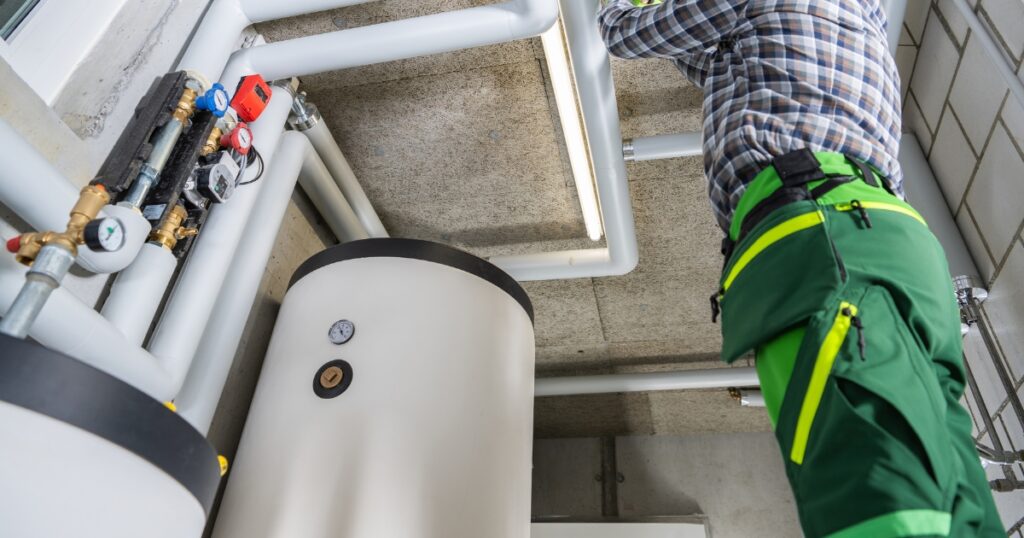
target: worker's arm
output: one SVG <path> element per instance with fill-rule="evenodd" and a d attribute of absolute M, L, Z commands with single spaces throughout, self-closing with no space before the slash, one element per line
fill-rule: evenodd
<path fill-rule="evenodd" d="M 608 0 L 599 17 L 602 35 L 611 54 L 622 58 L 667 57 L 685 61 L 692 54 L 712 47 L 720 41 L 733 29 L 746 2 L 737 0 L 666 0 L 662 3 L 645 7 L 637 7 L 629 0 Z"/>

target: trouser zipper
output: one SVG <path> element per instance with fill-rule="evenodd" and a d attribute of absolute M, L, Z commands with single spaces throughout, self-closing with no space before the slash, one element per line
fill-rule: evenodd
<path fill-rule="evenodd" d="M 857 344 L 861 360 L 866 360 L 866 341 L 864 333 L 864 327 L 861 317 L 852 313 L 849 307 L 843 309 L 842 314 L 850 318 L 851 325 L 857 330 L 858 336 L 858 340 Z"/>

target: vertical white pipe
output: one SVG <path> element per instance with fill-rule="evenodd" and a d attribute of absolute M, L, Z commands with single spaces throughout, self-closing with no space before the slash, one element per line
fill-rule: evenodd
<path fill-rule="evenodd" d="M 308 140 L 297 132 L 286 132 L 282 136 L 275 160 L 266 171 L 267 188 L 260 196 L 239 246 L 238 254 L 232 262 L 231 277 L 220 290 L 214 310 L 195 355 L 195 359 L 176 401 L 179 413 L 199 431 L 207 432 L 233 361 L 257 291 L 302 165 L 311 153 Z"/>
<path fill-rule="evenodd" d="M 341 150 L 322 117 L 315 125 L 308 129 L 301 131 L 310 141 L 324 163 L 346 199 L 358 217 L 368 235 L 375 238 L 388 237 L 388 234 L 377 213 L 364 191 L 347 160 Z"/>
<path fill-rule="evenodd" d="M 149 348 L 171 375 L 173 385 L 177 390 L 182 384 L 216 301 L 218 292 L 228 276 L 228 270 L 260 192 L 267 182 L 265 177 L 257 182 L 238 188 L 226 204 L 214 206 L 200 233 L 168 301 L 152 337 Z M 290 111 L 293 95 L 283 87 L 275 86 L 270 102 L 259 120 L 252 125 L 254 144 L 263 157 L 266 166 L 272 166 L 278 141 L 282 134 L 285 121 Z"/>
<path fill-rule="evenodd" d="M 141 248 L 137 258 L 129 267 L 118 274 L 102 309 L 102 315 L 123 333 L 127 341 L 136 346 L 141 346 L 150 327 L 177 265 L 177 259 L 170 251 L 159 245 L 148 243 Z"/>
<path fill-rule="evenodd" d="M 300 185 L 310 198 L 317 209 L 339 241 L 343 242 L 370 238 L 368 234 L 351 206 L 338 187 L 324 163 L 312 150 L 312 146 L 308 146 L 312 153 L 303 161 L 302 172 L 299 178 Z"/>
<path fill-rule="evenodd" d="M 562 0 L 560 4 L 586 130 L 589 142 L 604 222 L 607 248 L 496 257 L 489 259 L 519 281 L 622 275 L 632 271 L 638 263 L 638 250 L 622 145 L 618 110 L 608 54 L 595 21 L 599 5 L 598 0 Z"/>
<path fill-rule="evenodd" d="M 235 276 L 226 282 L 220 291 L 215 308 L 205 331 L 184 385 L 176 400 L 179 413 L 203 434 L 208 431 L 231 367 L 266 266 L 270 256 L 297 177 L 312 173 L 324 176 L 321 181 L 331 180 L 308 140 L 297 132 L 288 132 L 283 135 L 274 163 L 267 171 L 268 186 L 261 195 L 231 267 L 231 274 Z M 359 221 L 351 221 L 360 230 Z M 359 230 L 342 234 L 354 235 Z"/>

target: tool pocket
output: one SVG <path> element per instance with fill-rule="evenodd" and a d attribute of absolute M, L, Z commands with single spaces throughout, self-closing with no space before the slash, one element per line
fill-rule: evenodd
<path fill-rule="evenodd" d="M 780 413 L 776 434 L 786 459 L 786 469 L 802 514 L 836 514 L 828 529 L 822 528 L 808 535 L 823 535 L 885 513 L 910 509 L 949 510 L 955 491 L 956 459 L 945 423 L 946 405 L 930 362 L 898 312 L 887 289 L 877 286 L 854 292 L 844 292 L 849 299 L 836 302 L 810 320 Z"/>
<path fill-rule="evenodd" d="M 814 202 L 797 202 L 777 210 L 755 227 L 737 246 L 723 272 L 719 291 L 712 299 L 713 308 L 721 307 L 723 343 L 722 359 L 731 362 L 790 328 L 805 322 L 834 297 L 846 280 L 845 267 L 831 240 L 828 228 L 828 214 L 820 210 Z"/>

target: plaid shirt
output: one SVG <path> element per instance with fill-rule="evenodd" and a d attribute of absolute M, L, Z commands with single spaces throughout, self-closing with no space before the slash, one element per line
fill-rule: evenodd
<path fill-rule="evenodd" d="M 899 77 L 886 43 L 886 20 L 879 0 L 669 0 L 655 7 L 635 8 L 629 0 L 611 0 L 599 15 L 602 32 L 611 54 L 624 58 L 657 57 L 671 58 L 688 79 L 704 90 L 704 166 L 710 182 L 709 194 L 719 225 L 727 231 L 734 211 L 748 183 L 775 157 L 799 148 L 843 153 L 866 162 L 886 176 L 889 188 L 902 197 L 902 174 L 897 159 L 901 126 Z"/>

